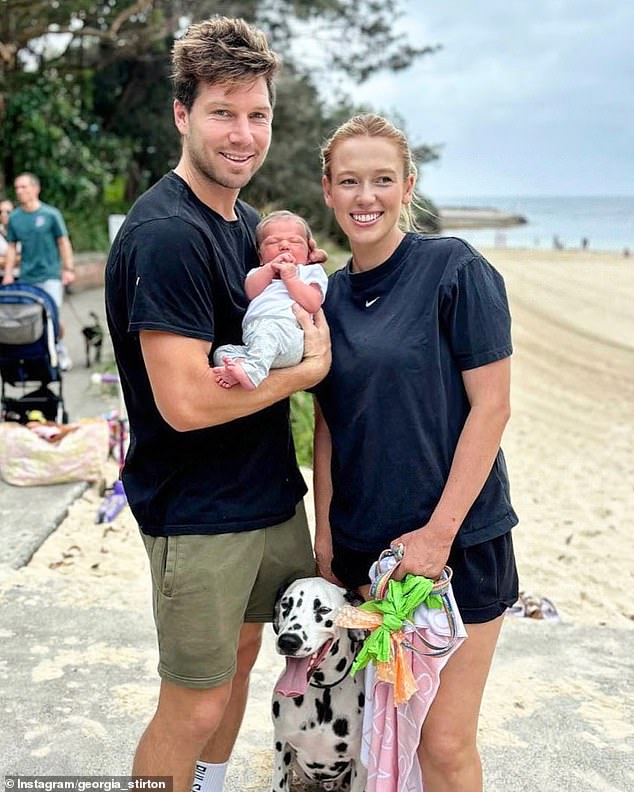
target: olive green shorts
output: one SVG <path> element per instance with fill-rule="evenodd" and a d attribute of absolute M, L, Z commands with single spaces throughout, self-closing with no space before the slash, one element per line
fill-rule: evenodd
<path fill-rule="evenodd" d="M 293 518 L 279 525 L 251 531 L 213 535 L 142 536 L 150 562 L 152 578 L 154 617 L 157 631 L 159 654 L 158 675 L 172 683 L 191 688 L 213 688 L 228 682 L 235 674 L 237 649 L 241 625 L 246 622 L 262 623 L 272 620 L 276 595 L 280 588 L 299 578 L 315 575 L 315 565 L 303 502 L 299 502 Z"/>

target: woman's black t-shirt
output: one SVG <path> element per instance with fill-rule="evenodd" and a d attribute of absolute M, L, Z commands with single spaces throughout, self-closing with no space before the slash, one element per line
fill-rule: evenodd
<path fill-rule="evenodd" d="M 503 279 L 485 259 L 460 239 L 407 234 L 389 260 L 369 271 L 353 274 L 349 265 L 331 276 L 324 307 L 332 338 L 333 362 L 328 376 L 314 390 L 331 434 L 333 495 L 329 518 L 334 538 L 344 547 L 378 553 L 400 534 L 422 527 L 429 519 L 443 491 L 459 437 L 470 409 L 461 372 L 511 356 L 510 319 Z M 456 546 L 469 546 L 505 533 L 518 521 L 511 504 L 505 462 L 501 449 L 484 487 L 468 513 L 455 540 Z"/>

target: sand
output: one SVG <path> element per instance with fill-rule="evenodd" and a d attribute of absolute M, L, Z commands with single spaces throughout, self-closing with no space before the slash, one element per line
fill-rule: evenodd
<path fill-rule="evenodd" d="M 553 599 L 565 620 L 576 623 L 634 628 L 634 605 L 631 598 L 634 570 L 630 523 L 634 499 L 634 316 L 634 261 L 612 254 L 510 250 L 483 251 L 505 277 L 513 315 L 514 358 L 512 380 L 512 418 L 503 442 L 511 478 L 513 500 L 521 522 L 514 534 L 522 588 Z"/>
<path fill-rule="evenodd" d="M 521 521 L 514 533 L 522 589 L 554 601 L 564 623 L 594 627 L 603 625 L 634 629 L 634 607 L 631 596 L 634 580 L 634 550 L 629 522 L 634 511 L 634 305 L 634 261 L 613 254 L 495 249 L 483 252 L 505 276 L 514 320 L 513 415 L 503 442 L 511 477 L 513 500 Z M 22 581 L 44 586 L 51 577 L 68 579 L 62 595 L 70 605 L 149 609 L 150 600 L 145 557 L 133 518 L 126 509 L 111 526 L 96 525 L 93 520 L 101 498 L 90 490 L 70 508 L 69 516 L 35 555 L 28 567 L 12 573 L 5 586 Z M 522 713 L 526 718 L 553 694 L 567 695 L 566 685 L 576 684 L 564 675 L 539 685 L 526 685 L 527 671 L 508 664 L 499 669 L 486 694 L 480 732 L 487 744 L 504 746 L 510 739 L 504 723 Z M 597 690 L 587 690 L 602 734 L 609 740 L 608 727 L 631 733 L 617 699 L 603 700 Z M 268 695 L 253 698 L 242 734 L 247 742 L 268 728 Z M 124 695 L 131 714 L 143 721 L 151 714 L 154 691 L 146 686 L 138 697 Z M 74 661 L 70 645 L 51 662 L 44 655 L 37 671 L 43 679 L 62 673 L 65 663 Z M 269 657 L 256 668 L 257 688 L 270 689 L 280 663 Z M 269 751 L 262 750 L 261 778 L 268 776 Z M 148 680 L 154 679 L 154 661 L 147 661 Z M 535 622 L 535 629 L 557 629 L 556 625 Z M 129 647 L 126 661 L 134 662 L 135 648 Z M 98 646 L 90 661 L 100 662 Z M 114 464 L 108 473 L 111 481 L 117 473 Z"/>

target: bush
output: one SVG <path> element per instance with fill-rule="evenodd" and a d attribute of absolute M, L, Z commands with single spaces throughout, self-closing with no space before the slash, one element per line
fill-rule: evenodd
<path fill-rule="evenodd" d="M 109 248 L 108 227 L 108 215 L 112 213 L 106 206 L 96 206 L 89 209 L 75 210 L 64 210 L 63 214 L 69 233 L 74 252 L 107 252 Z"/>
<path fill-rule="evenodd" d="M 312 467 L 314 413 L 312 396 L 305 392 L 299 392 L 292 395 L 291 400 L 291 421 L 297 458 L 300 465 Z"/>

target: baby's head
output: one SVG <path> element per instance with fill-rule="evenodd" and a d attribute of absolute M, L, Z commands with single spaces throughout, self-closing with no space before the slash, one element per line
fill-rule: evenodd
<path fill-rule="evenodd" d="M 289 211 L 282 210 L 271 213 L 260 222 L 256 228 L 256 240 L 261 263 L 265 264 L 277 257 L 281 252 L 287 252 L 292 254 L 297 264 L 304 264 L 308 262 L 309 247 L 308 240 L 312 238 L 312 233 L 307 223 L 299 216 Z"/>

